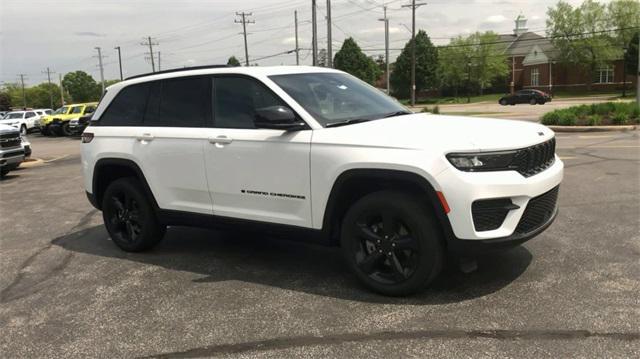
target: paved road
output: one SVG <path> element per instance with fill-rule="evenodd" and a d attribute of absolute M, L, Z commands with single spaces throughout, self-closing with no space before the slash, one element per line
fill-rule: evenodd
<path fill-rule="evenodd" d="M 467 276 L 450 267 L 432 288 L 419 295 L 403 299 L 382 297 L 363 290 L 347 272 L 336 249 L 292 243 L 258 235 L 172 227 L 158 249 L 144 254 L 127 254 L 113 246 L 101 223 L 101 215 L 90 207 L 83 194 L 77 148 L 69 139 L 33 138 L 34 153 L 54 161 L 14 172 L 0 183 L 0 351 L 3 357 L 141 357 L 165 354 L 169 357 L 399 357 L 634 357 L 640 352 L 640 132 L 558 135 L 559 152 L 567 167 L 560 197 L 561 211 L 555 224 L 539 237 L 512 251 L 479 257 L 479 270 Z"/>
<path fill-rule="evenodd" d="M 520 104 L 513 106 L 502 106 L 495 102 L 484 102 L 464 104 L 438 105 L 442 114 L 465 115 L 498 118 L 514 119 L 521 120 L 534 121 L 538 122 L 540 118 L 544 113 L 557 109 L 570 107 L 575 105 L 597 103 L 611 101 L 620 101 L 609 97 L 602 97 L 595 96 L 591 97 L 559 99 L 555 99 L 551 102 L 541 105 Z M 630 101 L 633 99 L 630 98 L 624 101 Z M 433 107 L 433 104 L 427 107 Z"/>

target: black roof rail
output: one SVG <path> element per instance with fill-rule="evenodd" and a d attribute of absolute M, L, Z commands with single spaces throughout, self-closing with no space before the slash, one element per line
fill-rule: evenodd
<path fill-rule="evenodd" d="M 207 69 L 219 68 L 234 67 L 229 65 L 205 65 L 203 66 L 199 66 L 179 68 L 172 69 L 154 72 L 150 73 L 147 73 L 131 76 L 124 79 L 127 80 L 144 77 L 153 75 L 169 73 L 177 72 L 194 70 Z"/>

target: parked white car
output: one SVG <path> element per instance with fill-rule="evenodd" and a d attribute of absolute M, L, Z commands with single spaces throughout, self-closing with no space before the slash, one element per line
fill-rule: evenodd
<path fill-rule="evenodd" d="M 449 251 L 469 255 L 475 252 L 519 245 L 543 232 L 556 218 L 559 186 L 563 177 L 563 163 L 555 154 L 555 133 L 543 125 L 527 122 L 414 113 L 375 88 L 344 72 L 326 68 L 296 66 L 292 67 L 235 67 L 188 69 L 135 77 L 109 87 L 82 136 L 81 154 L 85 188 L 90 202 L 103 212 L 104 224 L 114 243 L 126 251 L 142 251 L 156 245 L 169 225 L 228 226 L 295 233 L 300 240 L 320 239 L 341 247 L 349 268 L 368 288 L 387 295 L 405 295 L 421 290 L 438 276 Z"/>
<path fill-rule="evenodd" d="M 35 110 L 29 110 L 25 111 L 13 111 L 8 113 L 0 120 L 0 124 L 8 125 L 16 128 L 20 130 L 21 135 L 26 135 L 30 129 L 31 130 L 35 128 L 35 122 L 38 117 L 38 115 Z"/>

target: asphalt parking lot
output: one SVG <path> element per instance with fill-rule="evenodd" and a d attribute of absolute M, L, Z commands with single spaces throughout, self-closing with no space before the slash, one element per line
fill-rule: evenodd
<path fill-rule="evenodd" d="M 638 357 L 640 348 L 640 131 L 617 133 L 558 134 L 558 152 L 566 164 L 565 179 L 560 191 L 560 213 L 555 223 L 539 237 L 513 250 L 479 257 L 477 271 L 466 275 L 451 267 L 423 294 L 406 298 L 387 298 L 367 292 L 348 274 L 336 249 L 279 240 L 261 235 L 174 227 L 155 251 L 139 254 L 123 253 L 111 243 L 102 224 L 101 214 L 90 206 L 82 189 L 78 139 L 30 137 L 35 156 L 48 160 L 11 173 L 0 184 L 0 352 L 2 357 L 246 357 L 542 357 Z"/>

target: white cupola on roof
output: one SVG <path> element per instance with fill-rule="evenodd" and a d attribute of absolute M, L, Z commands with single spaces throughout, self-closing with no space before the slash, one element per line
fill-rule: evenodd
<path fill-rule="evenodd" d="M 521 14 L 515 19 L 515 26 L 514 33 L 517 37 L 529 30 L 526 28 L 526 24 L 527 20 L 525 16 Z"/>

